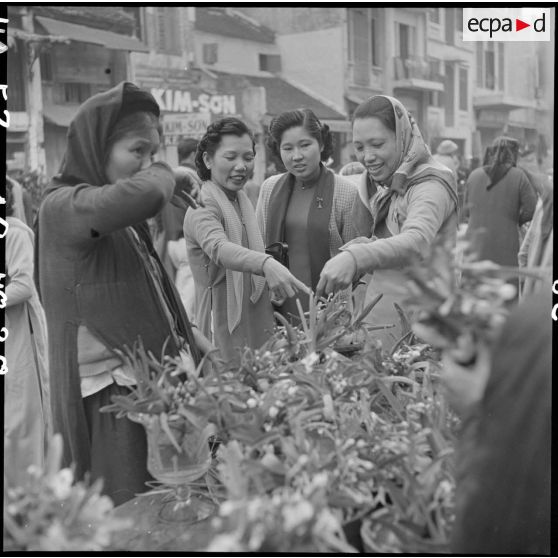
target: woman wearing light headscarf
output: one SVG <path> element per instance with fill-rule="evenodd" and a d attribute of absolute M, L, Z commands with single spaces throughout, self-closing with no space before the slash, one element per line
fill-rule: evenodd
<path fill-rule="evenodd" d="M 357 106 L 353 119 L 353 143 L 357 158 L 368 170 L 362 174 L 353 213 L 353 224 L 360 237 L 342 247 L 340 253 L 325 264 L 318 286 L 318 294 L 327 293 L 345 288 L 357 277 L 365 273 L 373 274 L 368 293 L 383 293 L 383 298 L 374 310 L 372 316 L 377 324 L 397 324 L 398 318 L 393 302 L 400 304 L 406 295 L 402 268 L 425 255 L 436 236 L 455 238 L 457 223 L 457 198 L 455 177 L 449 169 L 434 160 L 413 118 L 398 100 L 389 96 L 377 95 Z M 397 336 L 386 330 L 384 335 L 378 335 L 387 348 Z"/>

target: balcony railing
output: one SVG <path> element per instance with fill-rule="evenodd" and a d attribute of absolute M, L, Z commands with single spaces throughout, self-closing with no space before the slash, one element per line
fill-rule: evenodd
<path fill-rule="evenodd" d="M 394 64 L 394 74 L 395 80 L 419 79 L 429 81 L 433 81 L 443 83 L 443 76 L 439 74 L 437 66 L 439 64 L 422 57 L 408 57 L 406 58 L 398 57 L 393 58 Z"/>

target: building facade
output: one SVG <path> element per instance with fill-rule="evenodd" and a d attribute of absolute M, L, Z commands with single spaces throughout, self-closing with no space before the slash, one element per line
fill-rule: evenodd
<path fill-rule="evenodd" d="M 506 134 L 516 137 L 524 144 L 534 145 L 540 154 L 546 153 L 548 162 L 553 133 L 553 89 L 554 43 L 465 43 L 462 36 L 462 8 L 446 7 L 421 8 L 407 7 L 357 7 L 344 8 L 238 8 L 276 31 L 285 77 L 295 78 L 312 90 L 326 97 L 349 116 L 360 102 L 374 94 L 385 94 L 397 96 L 415 117 L 423 135 L 433 151 L 442 139 L 449 138 L 456 142 L 464 159 L 475 165 L 481 160 L 485 149 L 497 135 Z M 341 163 L 345 162 L 353 155 L 348 132 Z M 523 68 L 528 74 L 524 79 L 517 79 L 517 67 Z"/>
<path fill-rule="evenodd" d="M 334 169 L 353 159 L 349 119 L 360 102 L 377 93 L 397 96 L 413 114 L 432 151 L 442 139 L 449 138 L 459 144 L 461 156 L 477 165 L 493 138 L 501 134 L 512 135 L 536 152 L 539 165 L 550 166 L 553 131 L 554 43 L 465 43 L 462 39 L 462 8 L 366 7 L 210 7 L 148 6 L 98 7 L 38 6 L 9 6 L 8 102 L 11 118 L 7 144 L 8 169 L 41 169 L 50 177 L 57 171 L 63 154 L 67 127 L 81 102 L 126 78 L 151 91 L 161 106 L 164 134 L 161 156 L 171 164 L 178 163 L 176 146 L 181 136 L 201 137 L 210 121 L 230 114 L 243 118 L 254 131 L 259 142 L 255 178 L 262 180 L 269 156 L 264 145 L 267 125 L 274 114 L 306 105 L 331 127 L 335 138 Z M 521 80 L 517 75 L 517 68 L 522 68 Z"/>
<path fill-rule="evenodd" d="M 11 38 L 8 59 L 9 110 L 14 112 L 14 123 L 8 131 L 7 154 L 7 170 L 37 170 L 51 177 L 58 171 L 65 149 L 67 129 L 80 104 L 93 94 L 105 90 L 130 77 L 129 52 L 136 50 L 145 50 L 145 46 L 133 36 L 133 21 L 123 10 L 115 8 L 36 6 L 24 7 L 10 6 L 8 31 Z"/>

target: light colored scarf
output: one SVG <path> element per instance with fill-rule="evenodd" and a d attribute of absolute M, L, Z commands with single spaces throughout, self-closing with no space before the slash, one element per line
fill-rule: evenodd
<path fill-rule="evenodd" d="M 455 176 L 447 167 L 435 160 L 426 144 L 414 119 L 401 102 L 392 97 L 382 96 L 390 102 L 394 110 L 396 126 L 395 132 L 397 149 L 399 153 L 399 162 L 391 178 L 391 183 L 384 185 L 389 187 L 381 188 L 370 177 L 366 171 L 358 185 L 358 198 L 355 204 L 353 215 L 355 228 L 360 235 L 370 237 L 375 227 L 386 217 L 390 201 L 394 195 L 404 195 L 410 187 L 425 181 L 434 180 L 443 184 L 454 200 L 457 212 L 457 188 Z"/>
<path fill-rule="evenodd" d="M 229 240 L 242 247 L 243 225 L 245 225 L 249 249 L 259 252 L 264 253 L 264 243 L 257 222 L 253 206 L 246 194 L 241 190 L 237 192 L 237 198 L 244 223 L 240 219 L 238 214 L 232 203 L 222 189 L 211 181 L 205 181 L 202 187 L 202 198 L 212 198 L 218 205 L 223 215 L 225 232 Z M 226 269 L 227 309 L 228 329 L 231 334 L 241 321 L 243 301 L 244 272 Z M 252 290 L 250 297 L 251 303 L 256 303 L 262 295 L 266 283 L 265 278 L 251 274 Z"/>

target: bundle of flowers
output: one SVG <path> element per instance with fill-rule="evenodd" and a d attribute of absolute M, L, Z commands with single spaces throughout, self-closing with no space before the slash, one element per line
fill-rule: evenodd
<path fill-rule="evenodd" d="M 242 549 L 262 547 L 246 541 L 261 539 L 261 517 L 275 518 L 287 499 L 299 498 L 314 479 L 326 474 L 327 482 L 319 491 L 329 514 L 342 526 L 363 519 L 363 537 L 372 551 L 411 552 L 445 548 L 451 523 L 453 490 L 451 449 L 455 417 L 449 412 L 436 387 L 437 361 L 430 347 L 407 336 L 387 355 L 363 327 L 363 319 L 376 304 L 378 297 L 355 319 L 341 300 L 312 301 L 307 315 L 301 314 L 301 324 L 297 329 L 285 321 L 260 350 L 243 349 L 240 367 L 204 375 L 175 358 L 159 362 L 139 346 L 126 358 L 138 376 L 138 385 L 130 395 L 113 399 L 113 404 L 105 410 L 156 417 L 176 440 L 175 452 L 185 451 L 184 443 L 170 426 L 178 416 L 200 430 L 208 428 L 221 445 L 215 454 L 227 504 L 219 532 Z M 301 540 L 286 532 L 283 537 L 262 539 L 265 548 L 288 548 L 308 544 L 321 545 L 311 535 L 315 519 L 297 527 Z M 254 501 L 258 514 L 244 517 L 241 531 L 234 521 L 240 521 L 240 513 L 225 513 Z M 348 340 L 357 340 L 358 350 L 345 351 Z M 199 438 L 195 447 L 202 448 L 203 438 Z"/>
<path fill-rule="evenodd" d="M 476 238 L 467 237 L 466 228 L 460 227 L 455 248 L 449 248 L 443 240 L 435 244 L 426 260 L 407 269 L 410 293 L 406 306 L 416 312 L 412 328 L 416 335 L 437 349 L 452 348 L 461 350 L 463 362 L 474 362 L 478 343 L 491 344 L 500 330 L 511 307 L 515 304 L 519 283 L 518 278 L 522 276 L 540 277 L 536 270 L 523 269 L 501 266 L 490 261 L 479 261 L 476 248 Z"/>
<path fill-rule="evenodd" d="M 226 500 L 220 507 L 219 516 L 212 521 L 212 527 L 218 533 L 205 550 L 210 552 L 338 552 L 347 553 L 357 551 L 347 543 L 340 523 L 328 508 L 325 491 L 328 481 L 328 475 L 323 473 L 313 477 L 312 481 L 297 489 L 281 487 L 271 493 L 249 494 L 243 483 L 231 485 L 229 493 L 234 494 L 233 498 Z M 236 443 L 232 442 L 223 452 L 223 462 L 221 466 L 225 483 L 231 483 L 243 477 L 239 458 L 241 451 Z"/>
<path fill-rule="evenodd" d="M 435 384 L 437 363 L 417 360 L 400 375 L 403 364 L 392 360 L 376 349 L 364 354 L 357 360 L 349 360 L 329 350 L 318 356 L 313 353 L 298 361 L 288 363 L 280 355 L 273 366 L 273 353 L 250 352 L 255 361 L 250 378 L 255 385 L 246 404 L 252 417 L 252 431 L 238 438 L 247 492 L 253 495 L 273 492 L 286 487 L 296 490 L 317 475 L 327 472 L 328 480 L 325 495 L 332 513 L 344 524 L 363 517 L 384 529 L 391 524 L 400 532 L 393 538 L 391 551 L 415 551 L 423 540 L 429 540 L 428 550 L 445 547 L 451 525 L 453 488 L 451 449 L 456 419 L 449 411 Z M 249 359 L 244 353 L 244 367 L 248 369 Z"/>
<path fill-rule="evenodd" d="M 50 443 L 46 466 L 44 472 L 30 466 L 27 484 L 17 487 L 5 487 L 4 496 L 4 551 L 71 551 L 75 552 L 88 551 L 101 551 L 109 547 L 114 533 L 127 528 L 131 525 L 131 520 L 117 519 L 113 514 L 113 504 L 109 497 L 101 495 L 102 482 L 98 481 L 89 486 L 86 482 L 75 482 L 72 470 L 67 468 L 61 469 L 62 445 L 61 435 L 56 434 Z"/>

